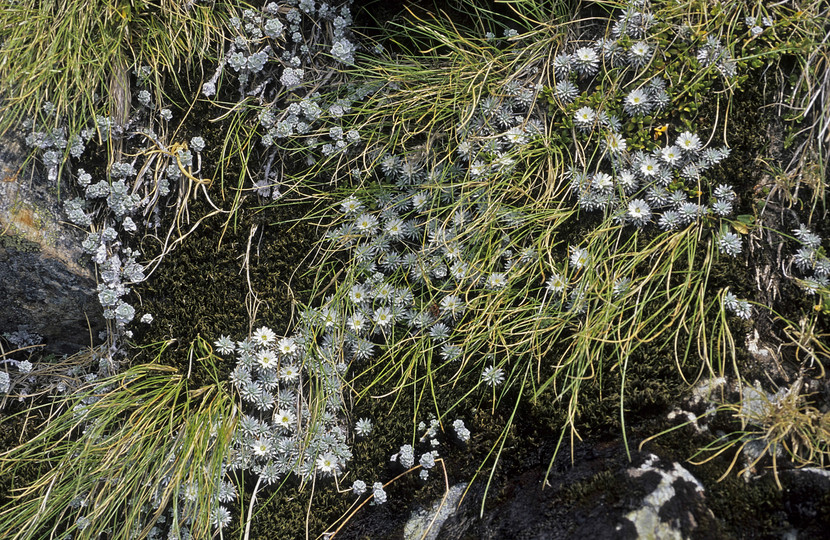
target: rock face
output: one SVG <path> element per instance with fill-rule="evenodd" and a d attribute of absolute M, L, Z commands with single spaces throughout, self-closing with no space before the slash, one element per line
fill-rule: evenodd
<path fill-rule="evenodd" d="M 392 538 L 438 538 L 442 540 L 482 539 L 562 540 L 575 538 L 632 540 L 646 539 L 805 538 L 826 538 L 830 495 L 830 472 L 818 469 L 790 469 L 779 473 L 784 490 L 777 489 L 770 474 L 750 480 L 730 477 L 722 484 L 709 472 L 676 460 L 661 450 L 639 452 L 632 450 L 630 462 L 620 441 L 597 443 L 584 442 L 576 444 L 573 464 L 570 455 L 559 455 L 545 483 L 546 463 L 533 463 L 520 470 L 514 470 L 492 485 L 482 515 L 480 514 L 486 481 L 473 482 L 459 504 L 451 489 L 445 501 L 444 515 L 432 520 L 436 514 L 417 508 L 406 524 L 408 514 L 395 505 L 395 497 L 405 497 L 391 491 L 387 504 L 363 508 L 338 535 L 337 539 Z M 439 506 L 440 499 L 432 504 L 433 510 Z"/>
<path fill-rule="evenodd" d="M 541 464 L 511 475 L 508 480 L 492 487 L 483 516 L 479 516 L 485 482 L 474 483 L 459 504 L 449 505 L 446 517 L 432 524 L 429 537 L 447 540 L 481 539 L 494 540 L 502 539 L 549 540 L 578 538 L 627 539 L 649 538 L 670 539 L 703 538 L 709 539 L 728 538 L 709 506 L 706 491 L 701 482 L 679 463 L 648 453 L 633 453 L 629 463 L 623 445 L 584 445 L 578 452 L 572 465 L 567 456 L 562 456 L 543 489 L 546 467 Z M 383 506 L 359 514 L 337 538 L 415 538 L 424 536 L 424 531 L 419 529 L 420 536 L 407 535 L 412 519 L 404 528 L 399 517 L 403 513 Z"/>
<path fill-rule="evenodd" d="M 507 490 L 489 508 L 480 520 L 476 514 L 481 500 L 476 493 L 462 504 L 457 513 L 445 522 L 441 537 L 458 539 L 475 537 L 484 539 L 513 538 L 536 539 L 597 538 L 633 539 L 642 538 L 680 539 L 687 538 L 723 538 L 718 522 L 707 506 L 703 486 L 678 463 L 664 462 L 652 454 L 636 455 L 634 461 L 638 466 L 631 466 L 624 457 L 624 449 L 615 445 L 598 449 L 583 456 L 584 460 L 564 469 L 542 490 L 545 469 L 530 469 L 507 485 Z"/>
<path fill-rule="evenodd" d="M 32 166 L 26 163 L 27 152 L 19 137 L 6 135 L 0 142 L 0 334 L 29 337 L 36 335 L 41 337 L 46 351 L 58 354 L 70 354 L 90 345 L 90 334 L 97 341 L 98 332 L 104 328 L 104 320 L 96 295 L 95 276 L 92 263 L 84 259 L 81 248 L 82 232 L 62 220 L 62 206 L 59 200 L 58 186 L 52 184 Z"/>

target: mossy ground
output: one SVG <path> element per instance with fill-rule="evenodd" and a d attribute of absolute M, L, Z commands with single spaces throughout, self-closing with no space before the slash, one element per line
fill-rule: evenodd
<path fill-rule="evenodd" d="M 269 326 L 278 332 L 289 333 L 293 316 L 297 316 L 296 303 L 306 299 L 312 284 L 302 267 L 313 248 L 317 233 L 308 223 L 283 224 L 302 216 L 302 208 L 296 206 L 259 214 L 246 209 L 237 213 L 237 225 L 225 228 L 224 217 L 219 215 L 204 221 L 196 234 L 166 256 L 162 265 L 152 278 L 136 289 L 143 310 L 154 315 L 153 324 L 136 332 L 136 342 L 147 344 L 174 339 L 175 343 L 162 361 L 187 373 L 190 367 L 186 352 L 190 344 L 199 336 L 211 343 L 224 334 L 239 340 L 251 331 L 249 310 L 254 294 L 258 303 L 256 324 Z M 218 365 L 221 378 L 226 379 L 235 362 Z M 197 372 L 193 377 L 197 385 L 205 379 Z M 195 213 L 202 210 L 197 204 L 191 211 Z"/>

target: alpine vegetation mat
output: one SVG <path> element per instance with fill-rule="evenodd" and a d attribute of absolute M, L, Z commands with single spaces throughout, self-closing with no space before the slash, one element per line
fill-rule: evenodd
<path fill-rule="evenodd" d="M 372 15 L 371 5 L 290 0 L 252 4 L 116 3 L 89 13 L 84 6 L 23 5 L 0 16 L 2 125 L 23 133 L 37 167 L 59 189 L 68 222 L 84 233 L 83 247 L 98 275 L 97 297 L 109 326 L 90 349 L 67 359 L 40 358 L 25 345 L 2 350 L 5 423 L 25 428 L 17 441 L 4 440 L 0 471 L 16 478 L 4 484 L 0 526 L 18 538 L 297 538 L 347 536 L 350 523 L 393 498 L 446 499 L 451 481 L 468 483 L 484 513 L 493 487 L 521 465 L 515 455 L 543 455 L 546 483 L 582 440 L 619 436 L 626 456 L 676 430 L 696 430 L 691 445 L 673 448 L 728 482 L 734 470 L 748 479 L 799 467 L 824 467 L 829 450 L 825 376 L 830 288 L 825 191 L 827 180 L 828 15 L 825 3 L 711 3 L 691 1 L 457 2 Z M 60 21 L 56 47 L 90 34 L 102 38 L 71 57 L 47 51 L 23 30 L 43 32 L 49 21 Z M 678 413 L 686 394 L 704 399 L 703 411 Z M 97 53 L 115 55 L 115 64 L 97 63 Z"/>

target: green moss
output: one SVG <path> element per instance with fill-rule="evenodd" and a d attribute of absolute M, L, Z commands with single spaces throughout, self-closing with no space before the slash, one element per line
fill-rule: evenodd
<path fill-rule="evenodd" d="M 140 312 L 150 312 L 155 320 L 148 328 L 137 325 L 135 343 L 140 345 L 169 340 L 175 340 L 162 359 L 163 363 L 177 367 L 186 374 L 191 368 L 187 352 L 190 343 L 199 336 L 212 343 L 222 335 L 229 335 L 237 341 L 249 333 L 249 311 L 245 303 L 251 301 L 250 292 L 254 293 L 258 302 L 254 324 L 271 326 L 277 334 L 291 333 L 295 305 L 312 286 L 309 277 L 295 274 L 313 245 L 317 233 L 310 225 L 302 223 L 290 225 L 286 222 L 302 217 L 303 207 L 270 209 L 259 214 L 244 208 L 238 212 L 239 224 L 223 232 L 223 217 L 216 216 L 205 221 L 196 233 L 167 255 L 153 277 L 134 289 L 141 301 Z M 194 365 L 191 375 L 195 385 L 206 383 L 210 379 Z M 225 379 L 235 363 L 231 359 L 219 365 L 219 375 Z M 152 254 L 155 248 L 146 238 L 141 251 Z M 196 216 L 204 210 L 197 204 L 191 210 Z M 248 239 L 252 232 L 250 249 L 248 252 Z M 247 252 L 248 268 L 244 265 Z"/>

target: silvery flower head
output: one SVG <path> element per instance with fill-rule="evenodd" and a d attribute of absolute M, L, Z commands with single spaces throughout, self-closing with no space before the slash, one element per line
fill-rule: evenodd
<path fill-rule="evenodd" d="M 562 82 L 566 81 L 568 76 L 571 72 L 573 65 L 573 59 L 571 55 L 563 52 L 556 55 L 553 60 L 553 66 L 555 75 L 558 81 Z"/>
<path fill-rule="evenodd" d="M 624 108 L 627 114 L 634 116 L 648 114 L 651 110 L 651 105 L 648 93 L 642 89 L 633 89 L 626 97 L 624 101 Z"/>
<path fill-rule="evenodd" d="M 566 80 L 564 80 L 556 83 L 553 93 L 554 97 L 566 105 L 572 103 L 579 95 L 579 90 L 574 84 Z"/>
<path fill-rule="evenodd" d="M 574 117 L 574 125 L 582 131 L 590 131 L 594 124 L 596 119 L 596 112 L 591 107 L 585 106 L 576 111 Z"/>
<path fill-rule="evenodd" d="M 500 385 L 504 382 L 505 378 L 504 371 L 500 368 L 493 366 L 487 366 L 482 373 L 481 378 L 481 382 L 491 387 L 495 387 Z"/>
<path fill-rule="evenodd" d="M 675 144 L 683 151 L 692 154 L 696 153 L 701 147 L 701 143 L 700 139 L 696 134 L 686 131 L 679 135 Z"/>
<path fill-rule="evenodd" d="M 597 73 L 599 66 L 599 57 L 596 50 L 590 47 L 580 47 L 573 54 L 573 67 L 581 76 L 586 77 L 595 75 Z"/>
<path fill-rule="evenodd" d="M 641 227 L 650 221 L 652 214 L 651 209 L 645 200 L 639 199 L 635 199 L 630 201 L 627 208 L 626 218 L 639 227 Z"/>
<path fill-rule="evenodd" d="M 736 234 L 732 232 L 724 232 L 717 237 L 717 241 L 719 252 L 734 257 L 741 253 L 742 249 L 742 245 L 740 237 Z"/>
<path fill-rule="evenodd" d="M 630 65 L 636 69 L 638 69 L 644 66 L 650 61 L 652 54 L 652 49 L 648 44 L 642 41 L 640 41 L 633 44 L 628 51 L 628 61 Z"/>

